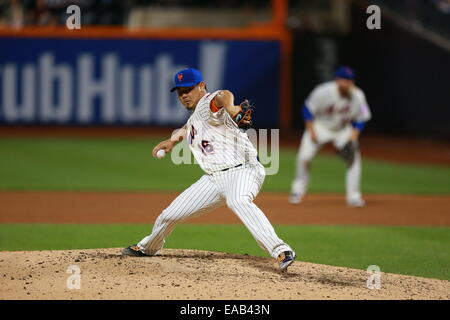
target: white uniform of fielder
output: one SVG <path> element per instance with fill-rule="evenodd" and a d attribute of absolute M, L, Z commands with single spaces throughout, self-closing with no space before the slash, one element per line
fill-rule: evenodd
<path fill-rule="evenodd" d="M 272 226 L 264 214 L 253 202 L 263 183 L 265 176 L 264 168 L 257 159 L 257 151 L 245 132 L 241 131 L 228 112 L 223 108 L 215 112 L 211 112 L 211 102 L 220 91 L 212 93 L 207 93 L 198 101 L 192 114 L 184 127 L 187 133 L 185 138 L 196 160 L 205 173 L 200 179 L 183 192 L 160 214 L 155 223 L 151 234 L 140 241 L 131 252 L 130 247 L 125 248 L 125 254 L 135 255 L 136 249 L 138 254 L 155 255 L 163 247 L 166 237 L 171 233 L 175 226 L 189 218 L 198 216 L 226 204 L 241 220 L 261 247 L 273 257 L 279 260 L 282 272 L 293 261 L 295 254 L 290 247 L 277 236 Z M 292 254 L 292 260 L 287 263 L 282 262 L 286 252 Z"/>
<path fill-rule="evenodd" d="M 331 81 L 319 85 L 315 88 L 305 102 L 306 113 L 310 115 L 304 117 L 311 122 L 311 126 L 315 133 L 315 141 L 313 141 L 310 130 L 306 129 L 302 137 L 296 161 L 296 172 L 294 181 L 292 182 L 290 198 L 290 203 L 299 203 L 306 192 L 310 178 L 308 164 L 324 144 L 332 142 L 337 150 L 341 150 L 350 140 L 357 124 L 363 124 L 371 119 L 371 113 L 364 94 L 361 89 L 353 85 L 349 90 L 349 94 L 344 96 L 340 93 L 337 81 Z M 362 198 L 360 189 L 361 169 L 361 155 L 358 147 L 354 153 L 353 161 L 347 163 L 346 180 L 346 197 L 348 205 L 358 207 L 364 206 L 364 201 Z M 351 75 L 348 79 L 352 79 Z"/>

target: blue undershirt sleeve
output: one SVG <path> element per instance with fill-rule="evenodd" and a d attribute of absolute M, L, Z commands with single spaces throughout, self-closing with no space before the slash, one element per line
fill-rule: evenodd
<path fill-rule="evenodd" d="M 361 132 L 364 130 L 366 123 L 364 122 L 352 122 L 352 126 L 357 129 Z"/>
<path fill-rule="evenodd" d="M 309 121 L 314 119 L 313 115 L 306 104 L 304 104 L 302 110 L 302 115 L 305 121 Z"/>

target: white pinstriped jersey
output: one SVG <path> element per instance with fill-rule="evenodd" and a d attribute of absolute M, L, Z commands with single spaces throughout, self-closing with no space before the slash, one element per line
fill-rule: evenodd
<path fill-rule="evenodd" d="M 253 203 L 253 199 L 257 196 L 264 180 L 265 174 L 264 167 L 257 161 L 257 152 L 246 134 L 240 130 L 235 122 L 224 108 L 215 113 L 210 112 L 210 102 L 219 91 L 207 94 L 201 98 L 186 124 L 187 134 L 187 142 L 197 161 L 205 173 L 200 179 L 183 192 L 160 214 L 152 228 L 152 233 L 140 241 L 137 245 L 144 254 L 155 256 L 164 245 L 165 238 L 170 234 L 177 224 L 189 218 L 198 216 L 226 204 L 239 218 L 245 225 L 262 249 L 275 258 L 285 251 L 292 251 L 292 248 L 279 238 L 270 222 L 261 210 Z"/>
<path fill-rule="evenodd" d="M 216 120 L 213 125 L 210 120 L 211 119 L 210 102 L 220 90 L 213 93 L 208 93 L 200 99 L 193 113 L 187 121 L 187 142 L 196 160 L 202 169 L 208 174 L 212 173 L 246 163 L 257 163 L 257 151 L 249 139 L 246 133 L 241 131 L 235 122 L 224 108 L 215 113 Z"/>
<path fill-rule="evenodd" d="M 319 85 L 314 89 L 306 100 L 306 104 L 314 117 L 314 121 L 316 121 L 325 127 L 331 130 L 340 130 L 350 125 L 351 121 L 364 122 L 369 121 L 371 117 L 371 113 L 364 94 L 362 90 L 356 86 L 351 89 L 350 95 L 350 99 L 343 97 L 339 94 L 337 85 L 335 81 L 330 81 Z"/>

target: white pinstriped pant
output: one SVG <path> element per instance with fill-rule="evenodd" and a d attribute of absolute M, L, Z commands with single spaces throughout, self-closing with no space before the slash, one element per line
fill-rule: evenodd
<path fill-rule="evenodd" d="M 275 258 L 281 253 L 292 249 L 277 236 L 273 227 L 265 215 L 253 202 L 261 187 L 264 180 L 265 174 L 263 166 L 259 164 L 246 164 L 240 167 L 234 168 L 209 175 L 205 174 L 196 182 L 178 196 L 158 217 L 153 227 L 152 233 L 138 243 L 138 247 L 145 253 L 149 255 L 155 255 L 163 246 L 166 238 L 172 231 L 177 224 L 187 219 L 201 215 L 225 204 L 237 215 L 247 228 L 260 246 L 263 249 Z"/>
<path fill-rule="evenodd" d="M 329 129 L 317 122 L 312 122 L 317 136 L 318 143 L 313 142 L 309 130 L 305 131 L 302 137 L 296 161 L 296 174 L 291 186 L 291 193 L 303 195 L 305 194 L 309 183 L 309 170 L 304 163 L 306 161 L 311 161 L 322 146 L 327 143 L 332 142 L 336 149 L 341 149 L 350 139 L 352 132 L 352 127 L 349 125 L 341 130 L 336 132 Z M 360 151 L 356 151 L 353 163 L 347 167 L 346 174 L 346 193 L 347 201 L 356 200 L 361 198 L 360 184 L 361 176 L 361 158 Z"/>

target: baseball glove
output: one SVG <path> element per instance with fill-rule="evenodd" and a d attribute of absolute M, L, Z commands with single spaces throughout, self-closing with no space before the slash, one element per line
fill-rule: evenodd
<path fill-rule="evenodd" d="M 254 105 L 249 102 L 249 100 L 245 99 L 239 106 L 241 107 L 241 111 L 234 116 L 234 120 L 240 128 L 244 129 L 248 129 L 251 128 L 252 124 L 252 114 L 255 108 Z"/>
<path fill-rule="evenodd" d="M 353 162 L 355 157 L 355 154 L 359 147 L 358 141 L 349 141 L 342 149 L 338 150 L 338 153 L 350 166 Z"/>

